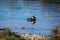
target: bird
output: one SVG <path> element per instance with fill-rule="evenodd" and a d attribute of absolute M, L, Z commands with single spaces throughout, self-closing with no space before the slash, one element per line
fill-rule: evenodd
<path fill-rule="evenodd" d="M 28 23 L 29 22 L 33 22 L 31 23 L 34 24 L 36 23 L 36 17 L 34 16 L 30 17 L 32 18 L 27 18 Z"/>
<path fill-rule="evenodd" d="M 32 16 L 32 24 L 35 24 L 36 22 L 36 17 L 34 16 Z"/>

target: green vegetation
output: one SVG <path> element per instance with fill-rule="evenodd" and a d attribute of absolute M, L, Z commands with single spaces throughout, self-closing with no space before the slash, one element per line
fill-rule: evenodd
<path fill-rule="evenodd" d="M 2 32 L 1 30 L 0 33 L 0 39 L 7 40 L 26 40 L 23 38 L 19 35 L 12 32 L 8 29 L 7 28 L 3 28 Z"/>

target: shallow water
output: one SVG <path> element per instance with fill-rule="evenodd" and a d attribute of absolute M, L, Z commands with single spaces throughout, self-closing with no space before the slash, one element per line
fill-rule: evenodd
<path fill-rule="evenodd" d="M 5 2 L 1 0 L 0 3 L 0 29 L 2 27 L 6 27 L 10 28 L 13 32 L 26 33 L 33 33 L 46 34 L 50 34 L 50 29 L 54 27 L 58 22 L 60 19 L 60 12 L 59 12 L 56 10 L 55 10 L 58 6 L 54 4 L 44 5 L 43 3 L 33 2 L 25 2 L 21 0 L 19 1 L 20 0 L 16 1 L 17 0 L 13 1 L 9 2 L 10 1 L 5 1 Z M 32 17 L 33 15 L 36 16 L 37 20 L 35 24 L 33 26 L 31 22 L 27 22 L 27 20 L 26 20 L 28 17 Z M 21 29 L 21 27 L 25 27 L 27 29 Z"/>

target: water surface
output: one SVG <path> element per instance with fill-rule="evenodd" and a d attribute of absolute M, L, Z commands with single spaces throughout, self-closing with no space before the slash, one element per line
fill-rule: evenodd
<path fill-rule="evenodd" d="M 33 33 L 46 34 L 50 34 L 50 29 L 54 27 L 58 22 L 60 19 L 60 12 L 59 12 L 56 10 L 55 9 L 60 5 L 57 6 L 56 4 L 52 4 L 44 5 L 43 3 L 39 3 L 34 1 L 35 2 L 25 2 L 22 0 L 9 1 L 7 0 L 8 1 L 1 0 L 0 3 L 0 28 L 5 27 L 6 27 L 10 28 L 13 32 L 26 33 Z M 29 17 L 33 17 L 31 16 L 36 16 L 37 19 L 36 24 L 32 25 L 32 23 L 31 22 L 27 22 L 27 20 L 25 20 Z M 25 27 L 27 29 L 21 29 L 21 27 Z"/>

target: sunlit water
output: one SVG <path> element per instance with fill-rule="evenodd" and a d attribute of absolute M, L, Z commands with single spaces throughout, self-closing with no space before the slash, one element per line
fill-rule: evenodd
<path fill-rule="evenodd" d="M 60 16 L 60 13 L 55 11 L 56 10 L 50 10 L 53 9 L 57 7 L 55 4 L 43 5 L 42 3 L 34 2 L 28 2 L 28 3 L 20 0 L 19 2 L 19 0 L 14 2 L 13 0 L 14 3 L 10 3 L 7 1 L 3 2 L 2 0 L 0 3 L 0 28 L 5 27 L 12 29 L 10 30 L 14 32 L 25 33 L 32 33 L 45 34 L 50 34 L 50 29 L 54 27 L 58 22 L 60 19 L 60 17 L 54 17 L 56 16 Z M 29 17 L 33 17 L 31 16 L 36 16 L 37 20 L 35 24 L 33 26 L 31 22 L 27 22 L 27 20 L 25 20 Z M 27 28 L 25 29 L 20 29 L 23 27 Z M 45 10 L 48 9 L 49 9 L 49 10 Z"/>

